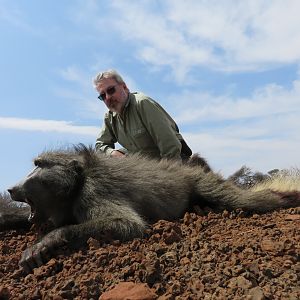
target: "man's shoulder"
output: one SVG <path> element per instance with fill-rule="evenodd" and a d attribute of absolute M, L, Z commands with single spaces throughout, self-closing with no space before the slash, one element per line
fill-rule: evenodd
<path fill-rule="evenodd" d="M 143 93 L 139 92 L 134 92 L 130 94 L 132 95 L 131 100 L 135 105 L 139 106 L 144 104 L 142 103 L 152 102 L 150 103 L 155 103 L 155 102 L 152 98 L 148 96 Z"/>

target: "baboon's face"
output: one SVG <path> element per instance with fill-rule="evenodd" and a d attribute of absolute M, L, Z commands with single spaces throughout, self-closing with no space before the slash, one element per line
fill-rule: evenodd
<path fill-rule="evenodd" d="M 29 220 L 34 223 L 40 224 L 45 222 L 49 219 L 54 223 L 62 223 L 63 214 L 68 213 L 67 208 L 71 201 L 70 196 L 76 185 L 76 180 L 78 176 L 76 168 L 71 164 L 69 163 L 65 165 L 55 164 L 36 159 L 35 161 L 36 167 L 19 183 L 7 191 L 10 192 L 12 199 L 16 201 L 28 203 L 31 208 L 31 212 Z"/>

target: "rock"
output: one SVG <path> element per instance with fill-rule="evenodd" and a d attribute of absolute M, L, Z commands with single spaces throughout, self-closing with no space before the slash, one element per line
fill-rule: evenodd
<path fill-rule="evenodd" d="M 263 239 L 261 243 L 261 249 L 266 252 L 275 252 L 276 250 L 276 242 L 275 242 L 270 239 Z"/>
<path fill-rule="evenodd" d="M 300 214 L 293 214 L 295 215 L 289 214 L 291 215 L 286 215 L 285 218 L 285 220 L 292 221 L 300 220 Z"/>
<path fill-rule="evenodd" d="M 300 299 L 299 278 L 300 267 L 299 258 L 299 245 L 300 236 L 298 215 L 300 210 L 283 209 L 272 213 L 260 214 L 254 217 L 232 217 L 231 213 L 225 212 L 218 213 L 211 211 L 200 216 L 192 212 L 185 214 L 181 220 L 172 221 L 160 221 L 148 227 L 145 237 L 126 242 L 89 239 L 88 243 L 78 249 L 72 250 L 62 247 L 53 251 L 51 260 L 43 266 L 34 269 L 33 273 L 26 275 L 18 265 L 23 250 L 34 243 L 36 236 L 34 231 L 19 230 L 0 232 L 0 295 L 0 299 L 51 299 L 55 300 L 70 299 L 90 299 L 97 300 L 103 294 L 102 298 L 115 287 L 123 298 L 131 291 L 119 288 L 118 283 L 123 282 L 131 285 L 133 291 L 139 291 L 143 297 L 150 293 L 151 299 L 167 300 L 208 299 Z"/>
<path fill-rule="evenodd" d="M 264 294 L 261 288 L 259 287 L 255 287 L 249 290 L 249 294 L 248 295 L 250 296 L 249 300 L 264 300 L 265 298 Z"/>
<path fill-rule="evenodd" d="M 100 296 L 99 300 L 153 300 L 157 299 L 157 295 L 151 290 L 147 284 L 141 284 L 143 283 L 138 284 L 131 282 L 122 282 L 117 285 L 111 290 L 104 293 Z"/>
<path fill-rule="evenodd" d="M 8 288 L 6 287 L 4 287 L 0 286 L 0 299 L 2 300 L 6 300 L 10 299 L 10 292 Z"/>
<path fill-rule="evenodd" d="M 177 242 L 179 242 L 181 239 L 181 235 L 176 232 L 176 231 L 172 229 L 171 232 L 164 232 L 162 236 L 162 237 L 166 244 L 171 244 Z"/>
<path fill-rule="evenodd" d="M 242 276 L 238 276 L 231 279 L 228 286 L 231 288 L 237 288 L 235 287 L 241 288 L 245 290 L 246 290 L 253 287 L 253 283 Z"/>

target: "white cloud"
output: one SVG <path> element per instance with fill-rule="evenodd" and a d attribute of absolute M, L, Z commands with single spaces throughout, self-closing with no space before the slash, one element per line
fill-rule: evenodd
<path fill-rule="evenodd" d="M 280 0 L 270 1 L 258 0 L 238 1 L 234 0 L 218 1 L 203 1 L 199 0 L 179 1 L 131 1 L 112 1 L 116 16 L 106 21 L 110 28 L 114 28 L 121 33 L 124 39 L 135 41 L 136 51 L 141 60 L 158 67 L 167 66 L 171 67 L 177 79 L 183 81 L 188 71 L 194 67 L 205 66 L 216 70 L 229 71 L 245 71 L 266 69 L 282 63 L 298 63 L 300 59 L 300 19 L 298 15 L 300 8 L 300 2 L 296 0 Z"/>
<path fill-rule="evenodd" d="M 82 71 L 82 69 L 77 66 L 73 65 L 71 65 L 59 70 L 59 73 L 62 78 L 63 79 L 67 81 L 75 83 L 79 88 L 86 88 L 90 89 L 92 86 L 92 80 L 93 78 L 87 74 L 87 72 Z M 95 72 L 94 76 L 97 73 Z"/>
<path fill-rule="evenodd" d="M 74 125 L 70 122 L 64 121 L 49 120 L 27 119 L 18 118 L 0 117 L 0 129 L 12 129 L 26 131 L 56 132 L 76 134 L 80 135 L 95 136 L 99 133 L 99 128 L 92 126 L 80 126 Z"/>
<path fill-rule="evenodd" d="M 91 118 L 95 119 L 98 118 L 102 118 L 106 110 L 104 105 L 97 100 L 97 92 L 93 90 L 92 79 L 92 75 L 86 71 L 84 71 L 76 65 L 72 65 L 58 70 L 58 73 L 63 80 L 62 84 L 58 86 L 54 87 L 54 94 L 64 99 L 68 99 L 72 104 L 72 106 L 77 107 L 76 114 L 84 118 Z"/>
<path fill-rule="evenodd" d="M 255 92 L 248 98 L 236 98 L 231 100 L 229 96 L 217 98 L 211 95 L 205 95 L 199 105 L 188 99 L 201 99 L 200 95 L 186 95 L 179 97 L 184 104 L 191 103 L 191 107 L 185 110 L 184 106 L 181 107 L 182 111 L 175 119 L 181 122 L 181 127 L 190 123 L 194 125 L 197 124 L 198 133 L 185 132 L 184 135 L 194 151 L 199 152 L 210 161 L 213 167 L 226 175 L 231 174 L 245 164 L 256 170 L 266 172 L 274 168 L 284 168 L 300 166 L 299 150 L 300 146 L 299 130 L 300 126 L 300 80 L 294 82 L 292 88 L 288 89 L 275 85 L 270 85 Z M 172 101 L 178 100 L 178 94 Z"/>
<path fill-rule="evenodd" d="M 299 152 L 300 142 L 299 138 L 295 139 L 265 138 L 248 139 L 241 136 L 243 135 L 231 136 L 225 128 L 223 132 L 210 132 L 206 134 L 199 134 L 183 133 L 188 143 L 194 151 L 199 153 L 208 160 L 214 170 L 226 176 L 230 175 L 240 168 L 241 166 L 246 165 L 256 171 L 266 172 L 272 169 L 277 168 L 281 169 L 293 167 L 300 167 Z"/>
<path fill-rule="evenodd" d="M 186 92 L 179 96 L 178 94 L 171 96 L 169 101 L 174 105 L 177 105 L 175 110 L 179 111 L 176 117 L 177 123 L 199 123 L 209 121 L 230 121 L 254 118 L 263 118 L 269 116 L 275 116 L 279 114 L 285 115 L 296 112 L 300 113 L 300 81 L 294 81 L 292 89 L 286 89 L 279 85 L 271 84 L 259 89 L 255 90 L 249 98 L 239 98 L 228 95 L 217 96 L 208 93 Z"/>
<path fill-rule="evenodd" d="M 74 82 L 78 84 L 83 87 L 87 87 L 88 85 L 87 78 L 86 74 L 84 74 L 75 66 L 69 66 L 64 69 L 62 69 L 59 71 L 62 78 L 68 81 Z M 91 80 L 89 83 L 90 86 L 91 82 Z"/>

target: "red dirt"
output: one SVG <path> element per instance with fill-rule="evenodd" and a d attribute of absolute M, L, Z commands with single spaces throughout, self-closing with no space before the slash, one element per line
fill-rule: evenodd
<path fill-rule="evenodd" d="M 145 238 L 123 243 L 116 241 L 111 244 L 105 244 L 90 238 L 87 247 L 74 251 L 67 249 L 59 249 L 54 257 L 44 266 L 34 269 L 33 274 L 25 275 L 18 266 L 22 251 L 29 245 L 34 242 L 35 234 L 24 230 L 0 232 L 0 299 L 129 299 L 256 299 L 300 299 L 300 208 L 283 210 L 271 213 L 246 217 L 240 212 L 209 213 L 203 216 L 192 213 L 186 213 L 183 219 L 177 222 L 160 221 L 152 226 L 148 231 Z"/>

